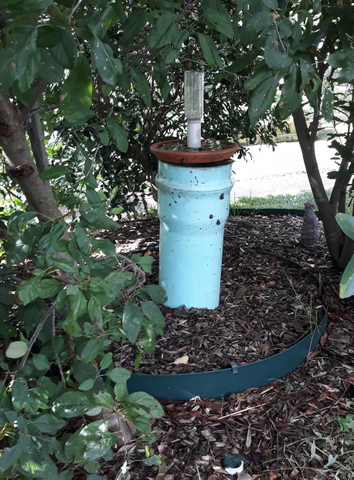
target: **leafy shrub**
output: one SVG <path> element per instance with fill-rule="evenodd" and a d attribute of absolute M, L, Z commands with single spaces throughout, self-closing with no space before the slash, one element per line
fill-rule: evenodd
<path fill-rule="evenodd" d="M 0 337 L 3 348 L 0 352 L 0 414 L 2 453 L 0 460 L 0 478 L 55 478 L 63 480 L 72 479 L 77 469 L 86 472 L 88 478 L 99 479 L 100 459 L 112 459 L 112 448 L 117 442 L 117 435 L 109 429 L 109 416 L 118 414 L 134 424 L 142 434 L 150 435 L 150 419 L 163 415 L 162 407 L 154 398 L 143 392 L 129 393 L 127 383 L 131 374 L 128 370 L 115 366 L 109 345 L 124 339 L 136 344 L 138 351 L 137 364 L 143 351 L 150 352 L 154 349 L 156 336 L 162 333 L 164 319 L 157 304 L 166 300 L 163 290 L 157 286 L 145 284 L 145 273 L 150 271 L 152 259 L 148 257 L 124 257 L 116 253 L 115 245 L 108 240 L 95 238 L 96 229 L 118 229 L 118 224 L 106 216 L 106 207 L 92 186 L 86 189 L 87 203 L 82 203 L 74 220 L 69 224 L 62 218 L 45 223 L 38 223 L 33 212 L 15 212 L 6 219 L 7 234 L 0 271 Z"/>
<path fill-rule="evenodd" d="M 340 282 L 340 289 L 339 294 L 341 298 L 346 298 L 354 295 L 354 255 L 353 255 L 347 265 L 342 275 Z M 354 220 L 353 216 L 347 214 L 341 213 L 336 214 L 336 219 L 340 227 L 344 233 L 346 235 L 352 240 L 354 240 Z"/>

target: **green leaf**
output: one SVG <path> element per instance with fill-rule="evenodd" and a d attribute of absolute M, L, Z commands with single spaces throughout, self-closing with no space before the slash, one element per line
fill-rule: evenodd
<path fill-rule="evenodd" d="M 72 239 L 74 239 L 79 250 L 82 253 L 86 256 L 90 256 L 91 252 L 90 247 L 90 239 L 86 231 L 82 227 L 78 226 L 77 226 L 75 230 L 70 235 Z"/>
<path fill-rule="evenodd" d="M 253 93 L 250 100 L 249 114 L 251 126 L 254 126 L 257 121 L 271 106 L 274 100 L 276 92 L 278 87 L 279 81 L 278 75 L 269 78 L 262 83 Z"/>
<path fill-rule="evenodd" d="M 337 222 L 344 233 L 350 238 L 354 240 L 354 217 L 350 215 L 342 213 L 337 213 L 336 218 Z"/>
<path fill-rule="evenodd" d="M 15 10 L 19 10 L 22 12 L 35 12 L 39 10 L 45 10 L 53 4 L 53 0 L 15 0 L 1 0 L 1 6 L 10 8 Z"/>
<path fill-rule="evenodd" d="M 25 306 L 34 300 L 39 297 L 40 281 L 40 277 L 35 277 L 29 280 L 24 281 L 18 286 L 17 290 L 17 294 L 21 302 Z"/>
<path fill-rule="evenodd" d="M 354 173 L 354 169 L 352 168 L 348 168 L 347 170 L 339 171 L 341 170 L 335 171 L 331 171 L 327 173 L 327 178 L 332 179 L 337 179 L 346 178 L 346 176 L 349 180 Z"/>
<path fill-rule="evenodd" d="M 144 314 L 150 321 L 154 326 L 156 331 L 161 334 L 162 332 L 162 327 L 164 326 L 165 322 L 164 316 L 162 314 L 159 308 L 154 302 L 150 301 L 146 301 L 141 303 L 142 310 Z"/>
<path fill-rule="evenodd" d="M 156 455 L 153 455 L 145 459 L 142 459 L 142 462 L 146 465 L 151 466 L 156 465 L 160 465 L 162 464 L 162 460 L 160 456 Z"/>
<path fill-rule="evenodd" d="M 119 228 L 119 224 L 101 213 L 101 212 L 88 206 L 89 208 L 85 205 L 81 205 L 79 209 L 81 216 L 81 222 L 84 226 L 89 228 L 93 230 L 100 229 L 114 229 Z"/>
<path fill-rule="evenodd" d="M 118 18 L 112 5 L 107 5 L 104 9 L 96 12 L 91 16 L 89 17 L 88 22 L 89 27 L 92 33 L 97 37 L 102 38 L 106 35 L 107 31 L 111 28 Z"/>
<path fill-rule="evenodd" d="M 113 356 L 112 352 L 107 352 L 101 360 L 100 363 L 100 368 L 104 370 L 105 370 L 111 366 L 113 362 Z"/>
<path fill-rule="evenodd" d="M 79 385 L 79 390 L 84 391 L 88 391 L 92 389 L 94 385 L 95 381 L 94 379 L 87 379 Z"/>
<path fill-rule="evenodd" d="M 301 103 L 302 97 L 298 87 L 298 69 L 296 65 L 291 65 L 289 69 L 287 77 L 286 77 L 282 86 L 280 99 L 277 105 L 277 113 L 281 119 L 285 120 L 299 107 Z"/>
<path fill-rule="evenodd" d="M 51 83 L 57 83 L 63 78 L 64 72 L 64 67 L 57 62 L 54 58 L 52 54 L 48 49 L 40 48 L 39 51 L 41 58 L 39 68 L 39 74 L 46 82 Z"/>
<path fill-rule="evenodd" d="M 76 60 L 73 68 L 71 69 L 68 77 L 63 84 L 61 90 L 60 103 L 67 121 L 73 124 L 78 124 L 87 120 L 94 115 L 90 109 L 92 102 L 92 80 L 90 67 L 85 55 L 80 55 Z"/>
<path fill-rule="evenodd" d="M 51 435 L 55 435 L 58 431 L 65 426 L 65 421 L 51 414 L 43 414 L 35 419 L 32 424 L 42 433 L 47 433 Z"/>
<path fill-rule="evenodd" d="M 143 270 L 143 271 L 147 273 L 151 273 L 151 269 L 154 259 L 152 256 L 148 255 L 140 256 L 136 254 L 133 254 L 131 258 L 133 262 L 137 263 Z"/>
<path fill-rule="evenodd" d="M 115 383 L 114 389 L 115 397 L 118 402 L 123 401 L 128 395 L 127 382 L 131 376 L 131 373 L 127 370 L 123 368 L 114 368 L 112 371 L 108 372 L 108 376 L 111 380 L 111 381 Z"/>
<path fill-rule="evenodd" d="M 0 304 L 9 306 L 13 305 L 15 297 L 13 294 L 10 294 L 8 289 L 3 287 L 0 287 Z"/>
<path fill-rule="evenodd" d="M 101 303 L 97 297 L 93 296 L 92 295 L 88 303 L 88 312 L 90 319 L 93 323 L 96 323 L 101 324 L 102 320 L 102 307 Z"/>
<path fill-rule="evenodd" d="M 60 41 L 61 33 L 61 29 L 55 25 L 43 24 L 38 26 L 37 47 L 42 48 L 47 48 L 54 47 Z"/>
<path fill-rule="evenodd" d="M 122 25 L 123 31 L 123 35 L 120 41 L 123 46 L 130 46 L 134 39 L 136 35 L 142 28 L 145 23 L 146 16 L 146 12 L 140 8 L 139 11 L 134 12 L 129 15 Z"/>
<path fill-rule="evenodd" d="M 204 34 L 198 33 L 199 42 L 205 59 L 208 64 L 212 67 L 223 67 L 223 63 L 221 58 L 211 37 Z"/>
<path fill-rule="evenodd" d="M 89 187 L 87 187 L 86 190 L 86 195 L 88 202 L 89 203 L 95 206 L 100 204 L 102 203 L 102 199 L 100 194 L 93 188 Z"/>
<path fill-rule="evenodd" d="M 246 14 L 245 19 L 242 25 L 240 37 L 242 43 L 246 45 L 254 44 L 257 40 L 262 32 L 268 32 L 270 28 L 274 23 L 274 18 L 271 12 L 267 11 L 258 11 L 253 14 L 249 20 Z"/>
<path fill-rule="evenodd" d="M 121 63 L 120 59 L 114 57 L 113 49 L 107 44 L 101 41 L 99 38 L 95 37 L 91 42 L 92 51 L 95 65 L 103 81 L 110 85 L 115 86 L 117 82 L 118 75 L 123 73 L 122 63 Z"/>
<path fill-rule="evenodd" d="M 48 371 L 50 368 L 51 364 L 48 360 L 47 356 L 43 354 L 34 354 L 33 357 L 33 361 L 34 365 L 37 370 Z"/>
<path fill-rule="evenodd" d="M 240 72 L 245 69 L 247 69 L 252 65 L 254 61 L 257 56 L 256 52 L 247 52 L 241 56 L 233 63 L 229 66 L 227 68 L 227 72 L 236 73 Z"/>
<path fill-rule="evenodd" d="M 4 473 L 12 467 L 19 459 L 23 451 L 23 447 L 20 442 L 16 444 L 11 448 L 5 449 L 4 450 L 2 455 L 0 458 L 0 473 Z M 5 478 L 7 477 L 2 477 Z"/>
<path fill-rule="evenodd" d="M 6 49 L 0 50 L 0 63 L 1 67 L 0 74 L 0 92 L 5 93 L 10 88 L 14 81 L 18 80 L 21 76 L 25 74 L 28 67 L 36 50 L 36 45 L 37 29 L 32 25 L 22 25 L 9 34 L 6 39 Z"/>
<path fill-rule="evenodd" d="M 162 12 L 158 17 L 155 27 L 146 38 L 147 43 L 151 49 L 157 50 L 171 43 L 175 44 L 178 40 L 180 33 L 176 26 L 176 22 L 182 17 L 174 12 Z"/>
<path fill-rule="evenodd" d="M 61 283 L 55 279 L 43 279 L 39 281 L 38 290 L 38 294 L 39 298 L 45 298 L 54 297 L 59 291 L 62 287 Z"/>
<path fill-rule="evenodd" d="M 246 91 L 250 91 L 254 90 L 258 87 L 265 81 L 268 79 L 273 77 L 273 72 L 266 67 L 262 67 L 257 71 L 249 78 L 245 81 L 244 86 L 244 87 Z"/>
<path fill-rule="evenodd" d="M 56 268 L 62 271 L 71 275 L 75 275 L 77 272 L 76 265 L 68 260 L 62 259 L 57 259 L 52 261 L 52 265 Z"/>
<path fill-rule="evenodd" d="M 149 297 L 155 302 L 159 304 L 165 303 L 167 301 L 167 297 L 165 292 L 163 288 L 157 285 L 145 285 L 138 290 L 138 294 L 141 298 L 145 298 Z"/>
<path fill-rule="evenodd" d="M 107 128 L 112 139 L 117 149 L 124 153 L 127 152 L 128 148 L 128 138 L 127 133 L 117 122 L 114 118 L 107 118 L 106 121 Z"/>
<path fill-rule="evenodd" d="M 342 68 L 344 69 L 352 67 L 354 62 L 354 47 L 348 47 L 350 48 L 345 48 L 338 50 L 334 53 L 329 56 L 328 61 L 329 65 L 333 67 L 334 68 Z"/>
<path fill-rule="evenodd" d="M 33 96 L 32 85 L 37 76 L 40 64 L 41 56 L 39 51 L 35 51 L 31 57 L 30 57 L 24 72 L 13 86 L 16 90 L 16 94 L 26 106 L 31 107 L 33 103 Z"/>
<path fill-rule="evenodd" d="M 280 70 L 285 69 L 291 65 L 292 61 L 291 57 L 287 55 L 287 53 L 280 51 L 280 48 L 284 48 L 279 44 L 277 35 L 274 31 L 274 33 L 270 34 L 267 39 L 265 45 L 264 54 L 264 58 L 269 68 L 276 70 Z"/>
<path fill-rule="evenodd" d="M 79 325 L 77 321 L 80 317 L 82 315 L 87 311 L 87 302 L 85 297 L 82 292 L 78 290 L 74 295 L 70 295 L 70 305 L 69 312 L 63 323 L 63 328 L 68 335 L 73 335 L 79 331 L 80 329 Z"/>
<path fill-rule="evenodd" d="M 351 83 L 354 79 L 354 66 L 351 66 L 351 67 L 343 69 L 340 70 L 338 74 L 337 81 L 339 83 Z"/>
<path fill-rule="evenodd" d="M 15 341 L 10 343 L 5 352 L 5 357 L 15 359 L 20 358 L 25 355 L 28 349 L 27 345 L 28 344 L 22 341 Z"/>
<path fill-rule="evenodd" d="M 108 431 L 108 421 L 102 420 L 89 423 L 88 425 L 81 429 L 79 434 L 76 438 L 76 441 L 74 447 L 74 461 L 77 462 L 94 460 L 104 456 L 117 441 L 117 437 Z"/>
<path fill-rule="evenodd" d="M 274 11 L 278 9 L 278 1 L 276 0 L 262 0 L 263 4 L 270 8 L 270 9 Z"/>
<path fill-rule="evenodd" d="M 131 376 L 131 372 L 124 368 L 118 367 L 107 373 L 109 377 L 113 382 L 118 383 L 127 382 L 127 381 Z"/>
<path fill-rule="evenodd" d="M 73 68 L 74 66 L 77 53 L 77 49 L 76 42 L 69 30 L 64 29 L 60 29 L 59 32 L 57 44 L 49 50 L 55 61 L 61 66 L 69 70 Z"/>
<path fill-rule="evenodd" d="M 131 68 L 131 74 L 134 85 L 137 92 L 144 102 L 147 107 L 151 107 L 151 91 L 150 86 L 148 81 L 142 73 L 138 70 L 134 68 Z"/>
<path fill-rule="evenodd" d="M 202 0 L 202 7 L 206 21 L 207 25 L 212 29 L 219 32 L 229 38 L 231 38 L 234 36 L 234 32 L 232 23 L 230 19 L 230 14 L 219 0 Z"/>
<path fill-rule="evenodd" d="M 23 378 L 19 377 L 14 379 L 11 388 L 11 392 L 12 404 L 16 412 L 18 412 L 23 409 L 27 401 L 28 393 L 28 386 L 26 380 Z"/>
<path fill-rule="evenodd" d="M 47 180 L 51 179 L 58 178 L 67 174 L 71 171 L 66 167 L 59 165 L 53 165 L 46 170 L 40 173 L 38 176 L 43 179 Z"/>
<path fill-rule="evenodd" d="M 148 394 L 144 392 L 136 392 L 129 394 L 125 400 L 125 407 L 127 403 L 132 405 L 134 409 L 134 414 L 140 415 L 144 417 L 153 418 L 159 418 L 164 415 L 164 411 L 160 403 L 155 398 Z"/>
<path fill-rule="evenodd" d="M 353 295 L 354 295 L 354 255 L 353 255 L 346 268 L 342 275 L 340 282 L 339 296 L 342 298 L 347 298 Z"/>
<path fill-rule="evenodd" d="M 31 220 L 35 218 L 36 214 L 35 212 L 16 212 L 15 214 L 11 215 L 11 216 L 8 222 L 7 227 L 9 236 L 18 237 L 19 233 Z"/>
<path fill-rule="evenodd" d="M 114 256 L 116 253 L 116 248 L 114 244 L 110 240 L 106 239 L 96 239 L 90 238 L 91 245 L 92 245 L 97 249 L 103 252 L 105 255 L 110 256 Z"/>
<path fill-rule="evenodd" d="M 64 393 L 58 398 L 54 402 L 52 407 L 53 411 L 57 416 L 65 418 L 71 418 L 83 415 L 88 411 L 96 406 L 96 405 L 92 397 L 88 394 L 83 392 L 70 390 Z"/>
<path fill-rule="evenodd" d="M 92 361 L 98 354 L 103 352 L 105 347 L 107 346 L 107 339 L 104 337 L 101 337 L 97 338 L 93 338 L 89 340 L 88 341 L 85 346 L 81 353 L 80 357 L 81 357 L 82 361 L 87 362 L 87 363 Z"/>
<path fill-rule="evenodd" d="M 143 314 L 138 305 L 132 302 L 128 302 L 124 309 L 122 321 L 123 323 L 123 328 L 126 335 L 128 339 L 131 343 L 135 343 L 139 334 L 141 327 L 143 319 Z"/>
<path fill-rule="evenodd" d="M 334 96 L 333 92 L 330 89 L 326 88 L 324 92 L 321 112 L 323 117 L 327 122 L 331 122 L 333 119 L 334 98 Z"/>
<path fill-rule="evenodd" d="M 114 399 L 111 394 L 107 391 L 100 391 L 99 393 L 95 394 L 94 395 L 95 401 L 97 405 L 97 406 L 104 407 L 111 409 L 112 409 L 114 403 Z"/>

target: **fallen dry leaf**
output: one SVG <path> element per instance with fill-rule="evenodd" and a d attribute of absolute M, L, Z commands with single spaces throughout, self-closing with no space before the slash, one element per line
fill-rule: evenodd
<path fill-rule="evenodd" d="M 187 364 L 188 364 L 189 358 L 188 354 L 178 358 L 173 362 L 172 363 L 176 365 Z"/>

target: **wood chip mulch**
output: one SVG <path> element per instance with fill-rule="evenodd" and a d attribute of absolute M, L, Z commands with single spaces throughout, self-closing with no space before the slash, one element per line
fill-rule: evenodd
<path fill-rule="evenodd" d="M 316 248 L 306 249 L 299 244 L 302 218 L 294 216 L 268 216 L 254 215 L 250 217 L 230 217 L 226 226 L 220 306 L 214 310 L 161 308 L 166 318 L 166 328 L 155 353 L 144 358 L 140 368 L 144 373 L 174 373 L 213 370 L 227 367 L 230 360 L 237 359 L 237 363 L 248 363 L 274 354 L 298 341 L 324 313 L 324 305 L 328 304 L 329 325 L 317 349 L 309 354 L 306 362 L 281 380 L 263 387 L 216 399 L 191 399 L 185 402 L 161 401 L 166 415 L 152 424 L 157 439 L 150 447 L 165 460 L 163 466 L 145 465 L 145 446 L 135 442 L 120 448 L 112 460 L 102 464 L 102 473 L 107 479 L 162 480 L 220 480 L 229 478 L 218 469 L 221 458 L 230 453 L 242 453 L 246 462 L 245 479 L 274 480 L 303 479 L 341 480 L 354 478 L 353 423 L 348 422 L 348 433 L 341 430 L 338 418 L 354 414 L 354 305 L 353 299 L 341 300 L 338 296 L 339 273 L 332 269 L 323 234 Z M 156 284 L 158 266 L 158 220 L 154 218 L 122 223 L 122 229 L 105 234 L 115 241 L 121 252 L 134 251 L 155 256 L 157 260 L 148 281 Z M 275 256 L 285 257 L 308 269 L 319 278 L 326 291 L 326 299 L 321 295 L 319 287 L 310 276 L 299 274 L 300 269 L 279 260 Z M 117 345 L 117 361 L 123 357 L 122 366 L 131 368 L 135 351 L 127 344 Z M 188 362 L 178 366 L 173 361 L 188 354 Z M 129 461 L 126 474 L 120 469 L 128 457 Z"/>

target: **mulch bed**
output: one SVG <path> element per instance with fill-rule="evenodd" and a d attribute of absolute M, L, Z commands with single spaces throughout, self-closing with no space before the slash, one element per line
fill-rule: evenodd
<path fill-rule="evenodd" d="M 297 264 L 277 258 L 271 251 L 267 253 L 256 244 L 250 244 L 253 235 L 260 238 L 265 231 L 268 221 L 266 217 L 258 217 L 256 227 L 253 219 L 232 217 L 227 227 L 223 260 L 220 306 L 214 310 L 192 308 L 188 310 L 183 307 L 176 309 L 161 307 L 166 319 L 164 334 L 159 338 L 155 351 L 150 355 L 145 355 L 136 373 L 154 374 L 189 373 L 216 370 L 229 367 L 232 360 L 240 365 L 263 359 L 290 347 L 311 331 L 324 315 L 323 299 L 317 282 Z M 129 342 L 116 344 L 115 361 L 125 368 L 134 369 L 135 348 Z M 150 238 L 146 246 L 143 241 L 139 241 L 139 249 L 149 254 L 154 254 L 158 263 L 157 245 L 152 245 Z M 157 220 L 139 222 L 142 227 L 147 227 L 147 233 L 156 228 Z M 124 230 L 129 227 L 125 224 L 117 239 L 121 247 L 121 241 L 127 242 Z M 148 280 L 153 283 L 158 283 L 157 268 Z M 293 224 L 294 219 L 281 220 Z M 295 219 L 295 225 L 301 224 L 301 220 Z"/>
<path fill-rule="evenodd" d="M 166 466 L 148 466 L 139 461 L 145 458 L 144 446 L 134 443 L 118 450 L 113 461 L 102 464 L 102 472 L 107 479 L 162 480 L 220 480 L 228 477 L 216 470 L 220 460 L 228 453 L 240 453 L 245 457 L 250 478 L 263 480 L 285 479 L 311 479 L 339 480 L 353 478 L 353 446 L 349 443 L 353 435 L 340 430 L 337 418 L 354 412 L 350 402 L 354 397 L 354 301 L 338 299 L 339 274 L 332 268 L 323 236 L 315 249 L 305 249 L 299 243 L 302 219 L 294 216 L 249 217 L 230 217 L 225 230 L 225 242 L 220 306 L 216 310 L 162 308 L 166 318 L 166 327 L 155 354 L 145 356 L 140 368 L 145 373 L 175 373 L 226 368 L 230 359 L 244 364 L 271 355 L 291 345 L 307 332 L 315 319 L 323 316 L 323 299 L 315 282 L 307 275 L 301 275 L 299 269 L 276 259 L 276 255 L 292 260 L 314 273 L 326 289 L 329 315 L 329 326 L 318 347 L 298 369 L 279 381 L 258 389 L 253 389 L 221 399 L 194 399 L 184 402 L 162 401 L 166 415 L 152 424 L 157 440 L 151 447 L 164 459 Z M 154 218 L 122 223 L 122 229 L 108 234 L 122 252 L 137 251 L 158 257 L 158 221 Z M 124 357 L 123 366 L 130 368 L 134 357 L 134 350 L 125 342 L 121 356 L 121 344 L 117 345 L 117 361 Z M 117 477 L 128 452 L 131 461 L 128 472 Z M 177 366 L 173 361 L 188 354 L 188 363 Z M 148 281 L 157 283 L 157 261 Z"/>

